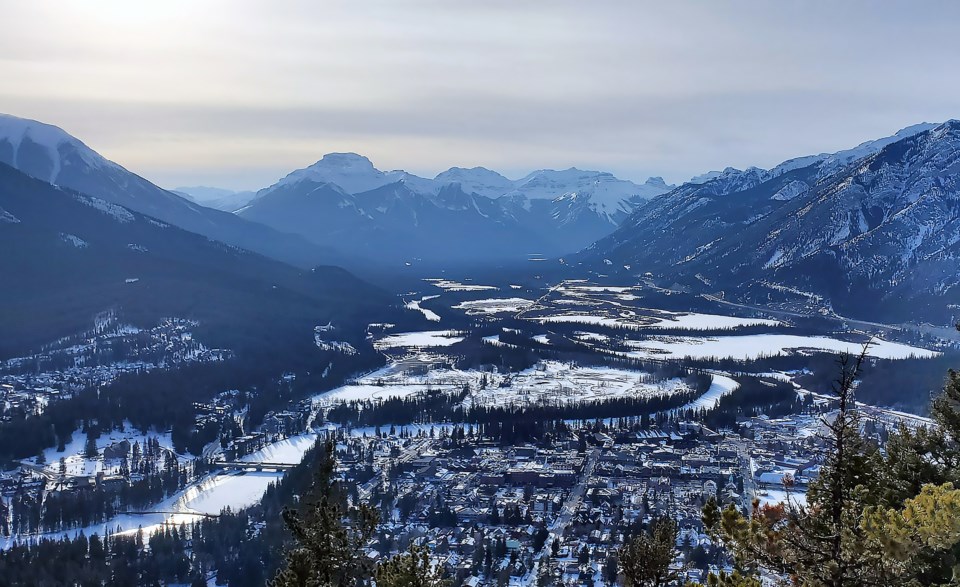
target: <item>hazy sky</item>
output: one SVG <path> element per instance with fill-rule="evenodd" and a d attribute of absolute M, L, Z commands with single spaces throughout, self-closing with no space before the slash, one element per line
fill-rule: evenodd
<path fill-rule="evenodd" d="M 541 167 L 606 169 L 636 181 L 655 174 L 674 182 L 711 169 L 772 165 L 790 157 L 845 148 L 914 123 L 960 117 L 960 2 L 827 1 L 697 2 L 467 0 L 410 1 L 86 0 L 66 1 L 0 0 L 0 111 L 59 125 L 108 157 L 166 187 L 197 183 L 238 189 L 262 187 L 332 151 L 355 151 L 369 156 L 380 169 L 402 168 L 428 177 L 451 166 L 487 166 L 514 178 Z"/>

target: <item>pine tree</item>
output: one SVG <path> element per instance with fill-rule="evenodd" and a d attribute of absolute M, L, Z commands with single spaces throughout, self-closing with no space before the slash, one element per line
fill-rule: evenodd
<path fill-rule="evenodd" d="M 431 565 L 428 549 L 411 545 L 408 552 L 396 555 L 379 566 L 375 575 L 377 587 L 446 587 L 449 583 L 442 579 L 441 573 Z"/>
<path fill-rule="evenodd" d="M 371 565 L 362 550 L 374 535 L 378 522 L 378 512 L 373 508 L 364 504 L 350 509 L 345 508 L 345 498 L 334 478 L 336 466 L 335 444 L 328 440 L 322 449 L 310 496 L 299 510 L 288 509 L 283 512 L 284 521 L 296 541 L 296 545 L 288 551 L 286 565 L 269 584 L 274 587 L 350 587 L 358 580 L 372 575 Z"/>
<path fill-rule="evenodd" d="M 841 361 L 841 374 L 837 386 L 839 409 L 833 422 L 824 422 L 828 430 L 826 461 L 807 495 L 808 506 L 802 507 L 792 502 L 785 506 L 761 507 L 754 501 L 754 513 L 747 518 L 732 506 L 721 512 L 712 498 L 704 509 L 703 524 L 734 554 L 738 573 L 711 577 L 710 584 L 727 586 L 750 585 L 759 569 L 789 578 L 796 584 L 827 587 L 955 585 L 960 576 L 957 554 L 960 550 L 960 492 L 951 483 L 931 484 L 930 480 L 943 479 L 955 472 L 958 454 L 950 423 L 960 423 L 960 382 L 952 372 L 943 395 L 934 404 L 934 415 L 940 429 L 894 435 L 886 459 L 866 445 L 859 433 L 859 422 L 853 394 L 856 378 L 867 349 L 852 365 L 848 358 Z"/>
<path fill-rule="evenodd" d="M 662 517 L 654 520 L 648 529 L 636 536 L 618 552 L 619 567 L 626 587 L 662 587 L 678 579 L 679 575 L 676 570 L 670 568 L 676 556 L 676 542 L 679 532 L 678 524 L 672 518 Z"/>
<path fill-rule="evenodd" d="M 791 500 L 786 506 L 760 507 L 755 499 L 753 513 L 748 519 L 732 505 L 721 513 L 712 498 L 704 508 L 704 523 L 733 553 L 739 570 L 751 574 L 763 569 L 781 575 L 799 577 L 804 584 L 842 587 L 861 584 L 876 565 L 865 550 L 865 537 L 861 525 L 866 495 L 865 488 L 875 484 L 868 449 L 859 434 L 859 422 L 854 395 L 856 381 L 867 352 L 866 346 L 854 362 L 848 354 L 840 358 L 840 375 L 835 386 L 838 404 L 837 412 L 832 422 L 825 419 L 827 456 L 819 477 L 810 487 L 807 498 L 809 506 L 800 506 Z"/>
<path fill-rule="evenodd" d="M 946 497 L 939 494 L 930 494 L 935 488 L 960 487 L 960 373 L 950 370 L 942 392 L 934 401 L 931 409 L 935 427 L 912 430 L 902 427 L 890 437 L 886 447 L 886 457 L 876 464 L 881 474 L 881 502 L 879 507 L 891 511 L 910 511 L 911 500 L 922 498 L 925 502 Z M 955 543 L 948 549 L 944 544 L 933 542 L 926 548 L 917 549 L 907 545 L 900 547 L 911 550 L 911 566 L 917 581 L 929 585 L 945 583 L 953 578 L 960 567 L 960 543 Z M 889 529 L 890 536 L 899 536 L 899 531 L 895 528 Z M 889 555 L 891 559 L 897 559 L 899 549 Z M 896 541 L 903 541 L 905 537 L 900 536 Z M 888 529 L 876 531 L 882 534 Z M 943 505 L 942 511 L 949 510 Z M 901 576 L 905 569 L 900 569 Z"/>
<path fill-rule="evenodd" d="M 896 434 L 891 435 L 887 447 L 887 458 L 882 467 L 886 504 L 893 506 L 900 504 L 907 498 L 918 495 L 922 485 L 952 483 L 960 487 L 960 373 L 950 369 L 942 393 L 932 402 L 931 413 L 935 426 L 914 431 L 902 426 Z"/>
<path fill-rule="evenodd" d="M 90 538 L 89 543 L 89 555 L 92 560 L 104 560 L 106 555 L 103 544 L 100 538 L 97 534 L 93 534 Z"/>
<path fill-rule="evenodd" d="M 88 458 L 95 458 L 100 455 L 96 443 L 96 438 L 92 433 L 88 431 L 87 437 L 85 443 L 84 456 Z"/>
<path fill-rule="evenodd" d="M 883 575 L 891 578 L 888 585 L 956 585 L 960 575 L 960 566 L 954 552 L 960 542 L 960 490 L 956 490 L 952 484 L 937 485 L 924 485 L 918 495 L 905 501 L 904 506 L 900 509 L 869 507 L 865 513 L 863 526 L 870 544 L 876 546 L 882 554 L 877 560 L 883 567 Z"/>

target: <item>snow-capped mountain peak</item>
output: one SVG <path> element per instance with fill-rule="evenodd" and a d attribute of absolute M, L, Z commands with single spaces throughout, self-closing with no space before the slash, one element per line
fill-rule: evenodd
<path fill-rule="evenodd" d="M 378 170 L 367 157 L 354 153 L 328 153 L 315 163 L 309 166 L 292 172 L 272 186 L 260 191 L 260 194 L 266 193 L 275 188 L 289 185 L 304 181 L 321 184 L 334 184 L 348 194 L 358 194 L 379 188 L 392 183 L 402 182 L 415 192 L 427 194 L 436 192 L 437 188 L 431 180 L 414 175 L 402 170 L 384 171 Z"/>
<path fill-rule="evenodd" d="M 756 167 L 751 167 L 742 171 L 732 167 L 727 167 L 722 171 L 712 171 L 692 177 L 686 184 L 701 185 L 715 180 L 734 181 L 737 189 L 742 188 L 746 176 L 751 176 L 753 181 L 766 181 L 794 170 L 816 165 L 820 166 L 818 177 L 825 177 L 844 166 L 878 152 L 888 145 L 903 139 L 937 127 L 937 124 L 927 122 L 909 126 L 888 137 L 863 142 L 855 147 L 831 153 L 823 153 L 793 158 L 785 161 L 768 170 Z"/>
<path fill-rule="evenodd" d="M 368 158 L 354 153 L 330 153 L 323 156 L 319 161 L 307 167 L 292 172 L 278 182 L 278 185 L 287 185 L 306 180 L 316 183 L 334 183 L 348 193 L 358 193 L 376 188 L 396 180 L 385 177 L 384 172 L 376 169 Z"/>
<path fill-rule="evenodd" d="M 886 138 L 871 141 L 837 153 L 792 159 L 771 169 L 728 170 L 701 184 L 687 183 L 636 211 L 618 230 L 583 253 L 582 262 L 607 270 L 608 261 L 617 267 L 642 266 L 666 280 L 681 283 L 695 289 L 707 286 L 741 295 L 744 300 L 761 301 L 785 287 L 818 295 L 846 313 L 886 311 L 900 319 L 925 313 L 935 320 L 953 320 L 944 300 L 955 299 L 960 288 L 960 122 L 952 121 L 939 125 L 915 125 Z"/>
<path fill-rule="evenodd" d="M 619 216 L 630 213 L 636 204 L 666 192 L 672 188 L 660 178 L 652 178 L 641 184 L 619 179 L 609 172 L 582 170 L 572 167 L 564 170 L 543 169 L 535 171 L 516 182 L 513 190 L 505 194 L 515 199 L 519 196 L 529 201 L 539 199 L 554 200 L 567 194 L 575 194 L 578 199 L 588 198 L 592 209 L 615 225 L 620 220 Z"/>
<path fill-rule="evenodd" d="M 34 178 L 148 215 L 160 221 L 233 245 L 303 266 L 312 266 L 327 255 L 326 251 L 299 237 L 279 233 L 266 227 L 244 221 L 233 214 L 207 208 L 158 186 L 99 155 L 80 140 L 57 126 L 8 115 L 0 115 L 0 162 Z"/>
<path fill-rule="evenodd" d="M 659 176 L 654 176 L 649 178 L 642 184 L 651 188 L 668 190 L 675 186 L 667 184 L 663 178 Z"/>
<path fill-rule="evenodd" d="M 272 186 L 259 191 L 255 199 L 235 212 L 242 217 L 331 246 L 350 242 L 349 248 L 363 251 L 365 255 L 393 255 L 434 259 L 452 257 L 474 258 L 481 253 L 477 243 L 496 241 L 494 255 L 507 256 L 530 250 L 559 254 L 582 247 L 605 235 L 640 204 L 671 189 L 661 178 L 650 178 L 643 185 L 620 179 L 608 172 L 575 169 L 538 170 L 516 181 L 484 167 L 453 167 L 429 179 L 400 170 L 381 172 L 365 157 L 352 153 L 331 153 L 307 167 L 293 172 Z M 438 249 L 436 235 L 447 234 L 446 246 Z"/>
<path fill-rule="evenodd" d="M 59 127 L 33 120 L 0 113 L 0 161 L 51 183 L 56 183 L 64 166 L 72 164 L 71 157 L 79 157 L 82 163 L 97 168 L 107 167 L 114 165 Z"/>

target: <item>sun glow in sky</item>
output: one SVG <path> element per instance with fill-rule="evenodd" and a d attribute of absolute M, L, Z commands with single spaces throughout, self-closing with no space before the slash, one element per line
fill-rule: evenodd
<path fill-rule="evenodd" d="M 195 1 L 70 0 L 43 2 L 0 0 L 0 111 L 62 126 L 108 157 L 162 185 L 203 184 L 254 190 L 335 150 L 364 153 L 383 169 L 401 168 L 428 176 L 452 166 L 486 166 L 515 177 L 540 167 L 605 169 L 636 181 L 658 174 L 673 182 L 716 168 L 773 165 L 789 157 L 850 147 L 914 123 L 960 117 L 960 79 L 957 75 L 959 4 L 950 2 L 610 2 L 524 1 L 451 2 L 446 0 L 296 1 L 211 0 Z"/>

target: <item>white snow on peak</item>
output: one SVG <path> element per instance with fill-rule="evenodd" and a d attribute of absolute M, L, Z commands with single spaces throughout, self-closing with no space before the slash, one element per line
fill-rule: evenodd
<path fill-rule="evenodd" d="M 348 194 L 356 194 L 379 188 L 392 183 L 401 183 L 414 192 L 435 197 L 446 186 L 458 184 L 463 192 L 491 198 L 508 197 L 517 198 L 526 206 L 533 199 L 555 200 L 565 196 L 589 199 L 590 205 L 598 211 L 609 215 L 621 210 L 630 211 L 633 207 L 626 201 L 634 197 L 648 199 L 672 189 L 661 177 L 652 177 L 642 184 L 620 179 L 607 172 L 581 170 L 574 168 L 559 171 L 547 169 L 535 171 L 518 180 L 512 180 L 494 171 L 481 167 L 467 168 L 453 167 L 429 179 L 400 170 L 382 171 L 376 168 L 368 158 L 354 153 L 330 153 L 312 165 L 291 173 L 269 188 L 260 191 L 258 197 L 278 187 L 306 181 L 336 185 Z"/>
<path fill-rule="evenodd" d="M 653 189 L 662 189 L 666 192 L 676 186 L 669 184 L 667 184 L 663 178 L 659 176 L 654 176 L 648 178 L 643 185 Z"/>
<path fill-rule="evenodd" d="M 453 167 L 437 175 L 433 180 L 441 185 L 459 184 L 465 193 L 475 193 L 487 197 L 496 198 L 512 190 L 515 182 L 494 171 L 481 167 L 467 168 Z"/>
<path fill-rule="evenodd" d="M 328 153 L 320 160 L 305 168 L 292 172 L 278 182 L 278 186 L 291 184 L 306 180 L 318 183 L 333 183 L 349 194 L 355 194 L 372 190 L 396 182 L 402 182 L 419 192 L 424 189 L 432 190 L 432 184 L 430 180 L 418 177 L 401 170 L 383 172 L 376 168 L 368 158 L 354 153 Z"/>
<path fill-rule="evenodd" d="M 793 170 L 816 164 L 820 165 L 819 177 L 823 177 L 856 160 L 875 154 L 888 145 L 936 127 L 936 124 L 928 123 L 921 123 L 904 128 L 890 136 L 864 142 L 853 148 L 839 151 L 834 153 L 823 153 L 790 159 L 772 168 L 768 173 L 769 177 L 773 178 Z"/>
<path fill-rule="evenodd" d="M 903 128 L 891 136 L 864 142 L 853 148 L 826 155 L 822 167 L 821 176 L 826 175 L 854 161 L 877 153 L 885 147 L 895 142 L 908 138 L 937 127 L 938 124 L 925 122 Z"/>
<path fill-rule="evenodd" d="M 813 165 L 819 165 L 818 177 L 823 177 L 856 160 L 875 154 L 888 145 L 898 141 L 937 127 L 935 123 L 921 123 L 904 128 L 890 136 L 865 142 L 853 148 L 831 153 L 803 156 L 787 160 L 768 170 L 752 167 L 742 171 L 729 166 L 722 171 L 711 171 L 691 178 L 687 183 L 692 184 L 703 184 L 719 178 L 727 178 L 751 172 L 758 176 L 763 182 L 794 170 L 803 168 Z"/>
<path fill-rule="evenodd" d="M 797 169 L 801 169 L 821 162 L 827 159 L 831 155 L 827 154 L 819 154 L 794 158 L 783 162 L 771 169 L 767 174 L 771 177 L 777 177 L 781 175 Z"/>
<path fill-rule="evenodd" d="M 504 195 L 509 197 L 522 196 L 528 199 L 547 199 L 556 200 L 563 197 L 588 197 L 597 210 L 608 215 L 625 208 L 625 202 L 634 197 L 648 199 L 669 191 L 672 187 L 665 184 L 661 178 L 652 178 L 642 185 L 626 180 L 622 180 L 607 172 L 593 171 L 571 168 L 564 170 L 538 170 L 515 182 L 514 189 Z"/>
<path fill-rule="evenodd" d="M 693 177 L 689 179 L 686 183 L 693 184 L 697 184 L 697 185 L 706 183 L 720 176 L 723 173 L 720 171 L 714 170 Z"/>
<path fill-rule="evenodd" d="M 404 171 L 398 170 L 385 173 L 384 175 L 393 181 L 398 181 L 402 183 L 412 190 L 421 194 L 436 194 L 442 186 L 433 180 L 414 175 Z"/>
<path fill-rule="evenodd" d="M 13 166 L 19 168 L 18 164 L 22 147 L 25 141 L 31 142 L 45 149 L 52 165 L 50 176 L 44 179 L 51 183 L 55 183 L 62 167 L 62 159 L 61 146 L 70 145 L 86 164 L 96 168 L 114 165 L 91 149 L 82 142 L 59 127 L 33 120 L 0 113 L 0 143 L 9 142 L 13 150 Z"/>
<path fill-rule="evenodd" d="M 262 191 L 268 191 L 276 187 L 295 183 L 306 180 L 316 183 L 326 183 L 335 185 L 347 194 L 356 194 L 368 191 L 394 183 L 403 183 L 412 190 L 421 193 L 434 193 L 437 188 L 434 181 L 399 170 L 385 172 L 376 168 L 368 158 L 354 153 L 328 153 L 322 159 L 307 167 L 290 173 L 275 185 Z"/>

